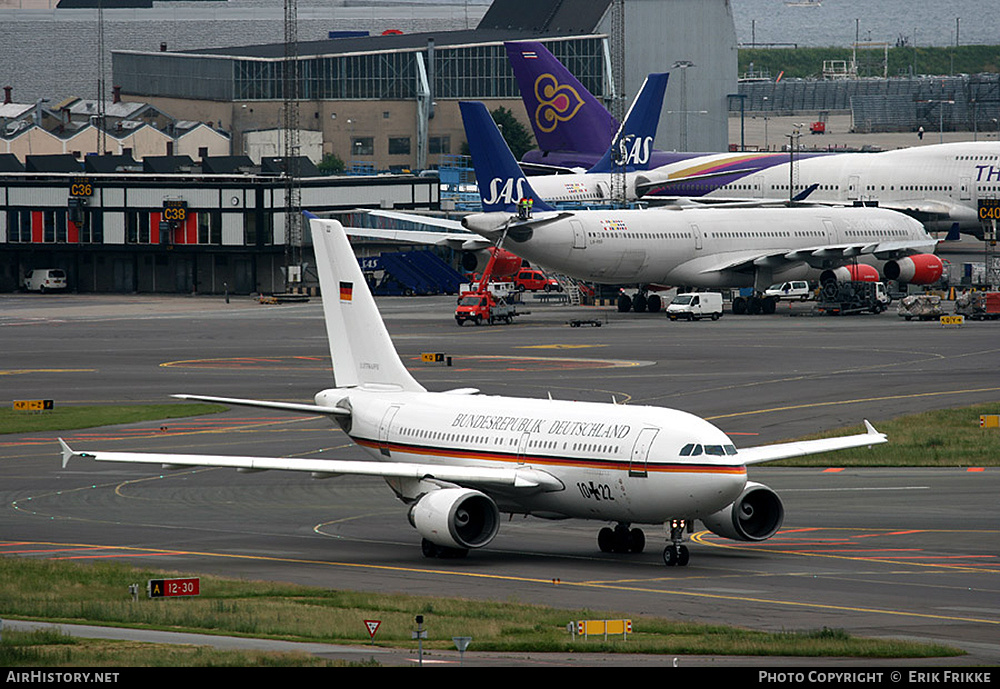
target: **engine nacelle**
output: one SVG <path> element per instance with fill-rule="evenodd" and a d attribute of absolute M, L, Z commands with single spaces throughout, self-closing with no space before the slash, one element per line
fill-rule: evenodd
<path fill-rule="evenodd" d="M 508 251 L 494 247 L 478 251 L 467 251 L 462 254 L 461 264 L 464 271 L 480 273 L 485 269 L 492 255 L 496 252 L 497 256 L 493 267 L 491 279 L 495 281 L 514 277 L 522 266 L 523 259 Z"/>
<path fill-rule="evenodd" d="M 933 254 L 918 254 L 896 260 L 888 261 L 884 267 L 884 272 L 887 279 L 908 283 L 925 285 L 934 283 L 941 279 L 944 268 L 943 261 L 937 256 Z"/>
<path fill-rule="evenodd" d="M 821 275 L 820 281 L 824 284 L 829 281 L 846 282 L 855 282 L 859 281 L 868 282 L 875 282 L 879 281 L 879 274 L 877 269 L 870 265 L 859 263 L 824 271 Z"/>
<path fill-rule="evenodd" d="M 706 527 L 717 535 L 734 540 L 749 541 L 760 541 L 768 539 L 776 533 L 783 521 L 784 512 L 783 505 L 778 495 L 767 486 L 753 482 L 748 482 L 740 496 L 729 506 L 702 520 Z"/>
<path fill-rule="evenodd" d="M 466 549 L 480 548 L 488 544 L 497 534 L 500 522 L 499 511 L 494 501 L 483 493 L 472 489 L 454 488 L 445 488 L 432 491 L 422 496 L 410 509 L 408 517 L 410 522 L 424 538 L 439 546 Z"/>

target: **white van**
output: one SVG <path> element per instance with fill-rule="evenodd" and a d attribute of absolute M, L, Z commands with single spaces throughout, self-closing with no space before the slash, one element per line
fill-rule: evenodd
<path fill-rule="evenodd" d="M 678 319 L 695 320 L 703 318 L 710 318 L 715 321 L 723 315 L 722 294 L 710 292 L 703 292 L 699 293 L 684 293 L 676 295 L 666 309 L 666 316 L 673 321 Z"/>
<path fill-rule="evenodd" d="M 767 288 L 764 293 L 764 297 L 773 297 L 776 299 L 797 300 L 804 301 L 813 297 L 813 291 L 811 290 L 807 281 L 786 281 L 786 282 L 774 284 Z"/>
<path fill-rule="evenodd" d="M 23 285 L 25 290 L 32 291 L 44 292 L 52 290 L 62 290 L 67 287 L 65 271 L 59 269 L 47 268 L 29 270 L 24 279 Z"/>

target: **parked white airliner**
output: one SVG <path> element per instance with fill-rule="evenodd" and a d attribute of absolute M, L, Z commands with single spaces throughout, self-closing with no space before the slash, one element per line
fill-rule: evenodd
<path fill-rule="evenodd" d="M 927 285 L 941 278 L 944 263 L 932 252 L 937 243 L 917 220 L 898 212 L 881 208 L 813 206 L 799 207 L 708 207 L 700 205 L 643 209 L 556 211 L 535 193 L 481 102 L 460 102 L 461 109 L 485 212 L 464 217 L 462 223 L 466 228 L 493 240 L 505 239 L 504 248 L 524 258 L 578 279 L 605 284 L 657 284 L 715 288 L 752 287 L 759 293 L 776 281 L 823 278 L 823 273 L 865 259 L 872 262 L 888 261 L 882 267 L 887 278 Z M 490 197 L 485 185 L 510 187 L 517 192 L 499 201 Z M 514 215 L 522 198 L 533 198 L 533 216 Z M 752 303 L 748 311 L 769 310 L 773 302 Z"/>
<path fill-rule="evenodd" d="M 553 519 L 576 518 L 618 523 L 600 530 L 599 547 L 606 551 L 642 551 L 646 537 L 633 524 L 671 524 L 671 543 L 663 550 L 666 565 L 685 565 L 689 558 L 683 534 L 696 518 L 720 536 L 747 541 L 769 539 L 781 525 L 784 511 L 779 497 L 767 487 L 747 480 L 747 465 L 778 459 L 882 443 L 887 439 L 866 422 L 866 433 L 844 437 L 737 449 L 731 438 L 707 421 L 687 413 L 665 408 L 479 395 L 471 388 L 431 393 L 412 377 L 398 357 L 342 227 L 335 221 L 310 218 L 336 387 L 317 392 L 314 405 L 188 395 L 177 397 L 326 415 L 373 457 L 370 461 L 133 453 L 72 450 L 62 439 L 63 467 L 72 458 L 162 465 L 166 467 L 215 466 L 251 471 L 273 469 L 303 471 L 320 478 L 346 474 L 380 476 L 409 508 L 409 520 L 423 539 L 423 553 L 430 557 L 461 555 L 489 544 L 499 530 L 501 512 Z"/>
<path fill-rule="evenodd" d="M 904 212 L 921 221 L 927 230 L 983 234 L 978 211 L 978 199 L 1000 196 L 1000 142 L 956 142 L 873 153 L 804 154 L 740 153 L 703 154 L 640 173 L 637 185 L 641 194 L 694 199 L 708 203 L 743 200 L 788 200 L 791 194 L 815 203 L 850 204 L 857 202 L 877 202 L 878 206 Z"/>

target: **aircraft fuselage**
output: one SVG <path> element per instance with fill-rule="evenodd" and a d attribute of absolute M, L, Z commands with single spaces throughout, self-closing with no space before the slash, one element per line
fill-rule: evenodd
<path fill-rule="evenodd" d="M 548 473 L 562 486 L 557 490 L 550 486 L 530 494 L 498 488 L 490 491 L 501 510 L 550 518 L 576 518 L 613 520 L 629 523 L 662 523 L 670 519 L 706 517 L 731 504 L 745 487 L 747 475 L 731 440 L 718 428 L 694 415 L 672 409 L 539 399 L 515 399 L 491 396 L 355 390 L 348 394 L 352 416 L 349 437 L 378 460 L 429 465 L 528 468 Z M 319 393 L 317 403 L 326 404 L 344 396 L 343 388 Z"/>

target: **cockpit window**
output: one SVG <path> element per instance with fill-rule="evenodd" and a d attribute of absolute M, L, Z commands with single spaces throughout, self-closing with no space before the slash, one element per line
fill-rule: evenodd
<path fill-rule="evenodd" d="M 692 443 L 687 443 L 680 451 L 680 456 L 698 456 L 704 454 L 712 456 L 730 456 L 738 454 L 735 446 L 730 444 L 724 445 L 704 445 Z"/>

